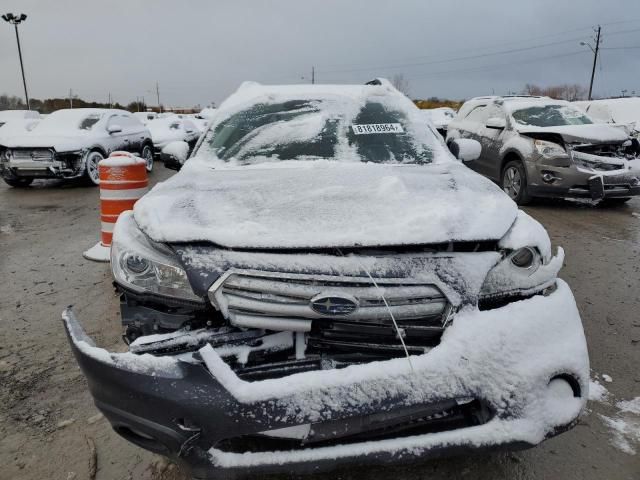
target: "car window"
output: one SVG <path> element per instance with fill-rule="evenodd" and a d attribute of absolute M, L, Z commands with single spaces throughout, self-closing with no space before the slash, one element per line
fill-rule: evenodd
<path fill-rule="evenodd" d="M 94 115 L 90 115 L 85 117 L 80 121 L 79 125 L 79 129 L 84 130 L 91 130 L 96 123 L 100 120 L 101 116 L 102 115 L 96 114 Z"/>
<path fill-rule="evenodd" d="M 341 100 L 294 100 L 272 104 L 261 103 L 235 114 L 218 124 L 207 136 L 207 147 L 219 158 L 226 161 L 234 160 L 243 163 L 254 163 L 259 161 L 332 159 L 382 163 L 431 163 L 432 151 L 426 144 L 417 141 L 411 133 L 413 126 L 409 121 L 407 113 L 385 105 L 377 101 L 368 101 L 363 105 Z"/>
<path fill-rule="evenodd" d="M 487 113 L 487 105 L 478 105 L 472 109 L 466 117 L 465 120 L 484 124 L 488 118 Z"/>
<path fill-rule="evenodd" d="M 574 106 L 557 104 L 534 106 L 513 110 L 511 114 L 516 123 L 520 125 L 542 127 L 570 125 L 580 125 L 593 123 L 590 118 L 586 116 L 584 112 Z"/>

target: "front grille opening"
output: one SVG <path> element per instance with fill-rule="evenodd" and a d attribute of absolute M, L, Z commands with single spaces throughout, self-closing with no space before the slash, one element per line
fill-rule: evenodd
<path fill-rule="evenodd" d="M 310 425 L 309 432 L 304 438 L 285 438 L 276 430 L 271 435 L 267 432 L 225 439 L 217 443 L 214 448 L 231 453 L 268 452 L 282 450 L 301 450 L 306 448 L 380 440 L 443 432 L 485 424 L 495 415 L 481 400 L 471 398 L 462 400 L 449 400 L 433 404 L 407 407 L 360 417 L 353 417 L 341 420 Z"/>

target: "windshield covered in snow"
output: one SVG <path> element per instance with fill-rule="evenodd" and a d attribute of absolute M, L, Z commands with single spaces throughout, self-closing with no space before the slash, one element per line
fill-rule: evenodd
<path fill-rule="evenodd" d="M 516 123 L 520 125 L 540 127 L 547 127 L 571 125 L 581 125 L 593 123 L 589 117 L 581 110 L 571 105 L 553 104 L 549 105 L 545 105 L 523 108 L 512 111 L 512 116 Z"/>
<path fill-rule="evenodd" d="M 252 164 L 267 161 L 292 160 L 316 160 L 321 159 L 383 163 L 425 164 L 432 162 L 433 152 L 428 139 L 418 140 L 414 134 L 419 125 L 414 125 L 415 119 L 410 119 L 410 112 L 382 98 L 371 98 L 363 103 L 346 98 L 295 99 L 274 103 L 257 103 L 230 116 L 222 121 L 209 132 L 205 147 L 218 158 L 226 162 L 233 161 L 243 164 Z"/>
<path fill-rule="evenodd" d="M 52 113 L 42 120 L 34 130 L 40 132 L 54 132 L 87 131 L 91 130 L 102 117 L 105 114 L 101 112 L 88 112 L 78 109 L 76 110 L 60 110 Z"/>

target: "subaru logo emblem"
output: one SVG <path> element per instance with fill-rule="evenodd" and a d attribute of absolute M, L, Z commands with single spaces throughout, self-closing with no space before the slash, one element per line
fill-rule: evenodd
<path fill-rule="evenodd" d="M 320 294 L 312 299 L 310 305 L 313 311 L 320 314 L 330 316 L 342 316 L 352 314 L 358 307 L 358 303 L 356 299 L 352 297 L 345 296 Z"/>

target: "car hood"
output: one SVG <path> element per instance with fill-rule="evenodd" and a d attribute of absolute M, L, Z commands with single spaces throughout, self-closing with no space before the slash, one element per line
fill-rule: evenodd
<path fill-rule="evenodd" d="M 134 217 L 141 229 L 155 241 L 172 243 L 205 241 L 230 248 L 265 249 L 302 249 L 361 246 L 415 245 L 459 241 L 498 240 L 505 234 L 516 218 L 518 208 L 496 185 L 454 161 L 424 166 L 404 165 L 355 164 L 334 162 L 284 162 L 259 168 L 247 167 L 214 169 L 192 158 L 178 175 L 159 185 L 137 202 L 134 209 Z"/>
<path fill-rule="evenodd" d="M 621 129 L 602 124 L 588 124 L 584 125 L 571 125 L 547 127 L 543 127 L 521 126 L 517 127 L 518 131 L 523 134 L 532 133 L 548 133 L 561 135 L 564 141 L 568 143 L 573 143 L 577 142 L 584 143 L 621 143 L 627 140 L 628 136 Z"/>
<path fill-rule="evenodd" d="M 17 135 L 3 138 L 2 145 L 9 148 L 53 148 L 59 152 L 80 150 L 86 147 L 86 139 L 81 135 L 40 135 L 33 132 L 21 135 Z"/>

